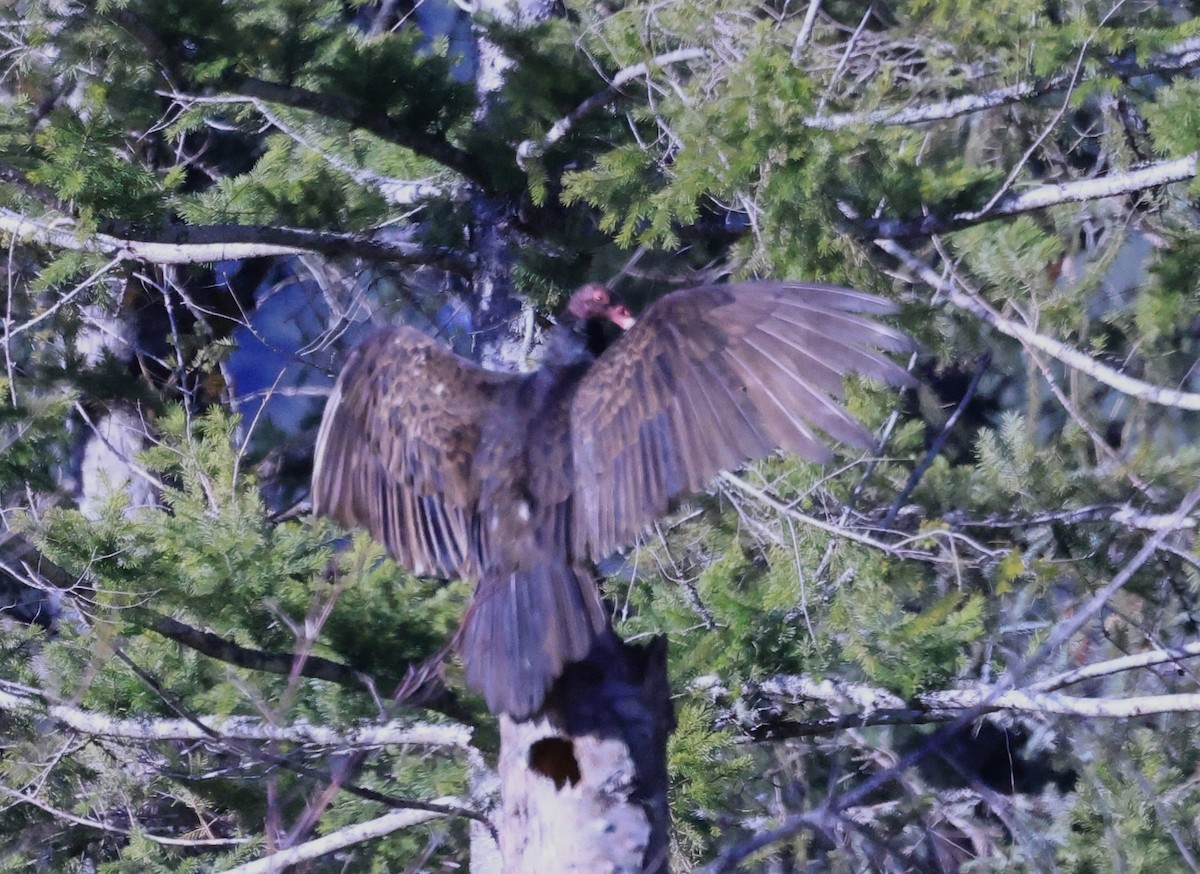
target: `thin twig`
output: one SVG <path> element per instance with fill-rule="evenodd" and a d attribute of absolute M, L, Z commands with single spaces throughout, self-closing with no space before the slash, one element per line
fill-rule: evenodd
<path fill-rule="evenodd" d="M 991 360 L 991 353 L 986 351 L 980 357 L 974 373 L 961 399 L 953 412 L 934 439 L 922 461 L 915 467 L 905 485 L 891 505 L 882 523 L 883 527 L 890 528 L 900 510 L 942 450 L 966 408 L 972 399 Z"/>
<path fill-rule="evenodd" d="M 189 847 L 212 846 L 235 846 L 247 843 L 249 838 L 175 838 L 154 834 L 144 830 L 135 831 L 123 827 L 79 816 L 69 811 L 58 808 L 43 801 L 34 795 L 12 789 L 0 783 L 0 793 L 16 801 L 34 806 L 57 818 L 102 831 L 111 832 L 129 837 L 137 836 L 161 845 Z"/>
<path fill-rule="evenodd" d="M 38 315 L 22 323 L 6 327 L 4 339 L 4 343 L 9 343 L 11 339 L 33 328 L 53 315 L 71 302 L 83 292 L 90 288 L 99 279 L 110 271 L 120 263 L 122 258 L 118 257 L 111 260 L 90 275 L 68 292 L 58 297 L 54 304 Z"/>

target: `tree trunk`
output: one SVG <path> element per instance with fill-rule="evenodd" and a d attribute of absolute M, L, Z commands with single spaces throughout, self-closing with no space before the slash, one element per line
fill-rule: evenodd
<path fill-rule="evenodd" d="M 521 723 L 502 716 L 500 761 L 501 805 L 498 824 L 504 874 L 543 874 L 547 872 L 663 872 L 667 871 L 668 829 L 666 742 L 674 723 L 666 666 L 666 638 L 657 637 L 646 646 L 628 645 L 610 634 L 587 661 L 571 666 L 555 686 L 543 714 Z"/>
<path fill-rule="evenodd" d="M 81 434 L 78 493 L 80 511 L 91 519 L 97 517 L 114 492 L 125 491 L 129 501 L 129 510 L 154 505 L 156 498 L 153 487 L 137 470 L 132 457 L 146 447 L 146 427 L 137 410 L 128 403 L 116 403 L 92 412 Z M 88 367 L 95 366 L 107 357 L 127 365 L 132 365 L 138 329 L 136 311 L 123 303 L 117 307 L 91 306 L 83 308 L 88 320 L 78 338 L 78 345 Z M 107 283 L 115 300 L 123 301 L 128 294 L 123 277 Z"/>
<path fill-rule="evenodd" d="M 556 872 L 635 874 L 667 871 L 668 827 L 666 744 L 674 722 L 666 664 L 666 639 L 659 637 L 646 646 L 628 645 L 611 633 L 601 640 L 587 660 L 571 666 L 552 688 L 543 712 L 521 722 L 500 717 L 501 745 L 498 767 L 501 800 L 493 818 L 499 833 L 499 858 L 491 837 L 482 827 L 472 826 L 472 874 L 546 874 Z M 530 326 L 518 318 L 522 308 L 512 288 L 511 273 L 516 245 L 507 205 L 478 192 L 472 198 L 471 246 L 476 266 L 473 281 L 477 356 L 483 365 L 497 369 L 522 370 L 529 354 Z M 512 62 L 481 32 L 477 32 L 476 85 L 482 124 Z M 511 25 L 530 24 L 550 16 L 556 8 L 555 0 L 481 0 L 476 7 Z"/>

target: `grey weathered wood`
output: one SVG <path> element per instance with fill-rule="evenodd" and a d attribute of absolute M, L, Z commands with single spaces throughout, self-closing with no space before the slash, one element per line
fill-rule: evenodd
<path fill-rule="evenodd" d="M 666 666 L 666 639 L 659 637 L 646 646 L 629 646 L 610 634 L 588 661 L 572 666 L 553 688 L 546 710 L 531 720 L 520 722 L 502 716 L 500 758 L 501 808 L 497 817 L 504 874 L 542 874 L 552 872 L 635 874 L 667 871 L 668 830 L 666 742 L 674 723 Z"/>

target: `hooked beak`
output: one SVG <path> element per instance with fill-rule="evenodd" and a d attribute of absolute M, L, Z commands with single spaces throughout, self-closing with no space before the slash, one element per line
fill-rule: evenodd
<path fill-rule="evenodd" d="M 627 330 L 635 324 L 636 320 L 624 304 L 615 304 L 609 308 L 607 315 L 609 319 L 623 331 Z"/>

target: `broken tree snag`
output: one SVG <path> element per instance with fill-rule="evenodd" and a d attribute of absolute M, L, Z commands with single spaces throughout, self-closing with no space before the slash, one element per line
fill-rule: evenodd
<path fill-rule="evenodd" d="M 666 639 L 659 636 L 645 646 L 627 645 L 611 634 L 601 639 L 587 660 L 570 666 L 551 691 L 545 710 L 525 722 L 500 717 L 501 745 L 499 768 L 501 784 L 500 840 L 504 874 L 541 874 L 559 872 L 638 874 L 667 871 L 668 827 L 666 745 L 674 720 L 666 668 Z"/>

